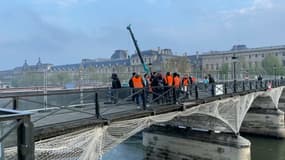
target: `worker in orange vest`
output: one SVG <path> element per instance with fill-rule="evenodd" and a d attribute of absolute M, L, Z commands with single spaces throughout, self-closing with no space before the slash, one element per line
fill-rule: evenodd
<path fill-rule="evenodd" d="M 171 100 L 172 91 L 171 87 L 173 86 L 173 76 L 169 73 L 171 72 L 167 72 L 164 78 L 164 92 L 167 92 L 164 97 L 167 102 L 170 102 Z"/>
<path fill-rule="evenodd" d="M 165 77 L 164 78 L 164 82 L 165 86 L 172 86 L 173 84 L 173 76 L 169 73 L 171 72 L 167 72 Z"/>
<path fill-rule="evenodd" d="M 190 80 L 188 75 L 186 74 L 185 74 L 182 80 L 182 84 L 183 88 L 182 86 L 182 91 L 186 93 L 188 92 L 188 88 L 190 84 Z"/>
<path fill-rule="evenodd" d="M 136 99 L 137 108 L 140 108 L 139 98 L 140 96 L 143 102 L 145 101 L 144 96 L 144 89 L 145 85 L 144 84 L 143 79 L 137 72 L 136 74 L 132 79 L 133 87 L 135 92 L 134 95 L 135 101 Z"/>
<path fill-rule="evenodd" d="M 180 76 L 179 74 L 175 73 L 173 75 L 173 80 L 174 84 L 173 82 L 175 88 L 180 88 L 181 83 Z"/>
<path fill-rule="evenodd" d="M 180 90 L 181 82 L 180 75 L 176 73 L 173 73 L 173 84 L 175 88 L 175 96 L 178 97 L 180 96 Z"/>

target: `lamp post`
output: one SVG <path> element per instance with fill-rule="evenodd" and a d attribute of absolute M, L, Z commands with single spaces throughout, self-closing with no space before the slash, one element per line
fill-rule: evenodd
<path fill-rule="evenodd" d="M 233 75 L 234 83 L 233 92 L 236 93 L 237 92 L 236 79 L 236 66 L 237 58 L 234 52 L 232 59 L 233 63 Z"/>
<path fill-rule="evenodd" d="M 274 74 L 274 80 L 275 80 L 274 84 L 276 87 L 277 83 L 276 81 L 277 79 L 276 80 L 277 76 L 276 74 L 277 66 L 275 65 L 273 66 Z"/>
<path fill-rule="evenodd" d="M 48 72 L 50 68 L 50 66 L 47 66 L 44 70 L 44 110 L 48 109 L 47 108 L 47 100 L 48 102 L 47 96 L 47 92 L 48 78 Z"/>
<path fill-rule="evenodd" d="M 80 77 L 79 83 L 80 97 L 80 104 L 83 104 L 83 91 L 82 84 L 83 78 L 82 71 L 83 73 L 82 66 L 80 66 L 79 73 L 79 79 Z"/>

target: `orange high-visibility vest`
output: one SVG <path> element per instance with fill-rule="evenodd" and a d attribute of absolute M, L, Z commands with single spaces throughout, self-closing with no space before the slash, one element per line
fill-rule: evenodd
<path fill-rule="evenodd" d="M 143 85 L 142 78 L 140 77 L 136 78 L 135 75 L 132 79 L 134 88 L 143 88 L 144 86 Z"/>
<path fill-rule="evenodd" d="M 187 77 L 183 78 L 183 82 L 182 80 L 183 86 L 188 86 L 189 84 L 189 79 L 190 78 Z"/>
<path fill-rule="evenodd" d="M 168 86 L 172 86 L 173 84 L 173 77 L 171 76 L 166 76 L 165 79 L 166 83 Z"/>
<path fill-rule="evenodd" d="M 194 77 L 192 77 L 192 82 L 195 83 L 196 83 L 196 78 Z"/>
<path fill-rule="evenodd" d="M 179 88 L 180 86 L 180 79 L 177 75 L 175 78 L 174 76 L 174 84 L 175 88 Z"/>

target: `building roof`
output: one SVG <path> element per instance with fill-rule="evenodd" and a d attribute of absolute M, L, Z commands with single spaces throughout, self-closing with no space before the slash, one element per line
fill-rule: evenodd
<path fill-rule="evenodd" d="M 88 62 L 82 63 L 84 67 L 99 67 L 110 66 L 125 65 L 130 65 L 130 63 L 129 59 L 120 59 L 118 60 L 112 60 L 104 61 L 92 62 Z"/>
<path fill-rule="evenodd" d="M 285 45 L 281 45 L 279 46 L 264 47 L 254 48 L 249 48 L 243 47 L 238 49 L 232 50 L 234 49 L 227 51 L 213 51 L 207 52 L 203 54 L 200 55 L 202 56 L 209 56 L 218 55 L 229 54 L 238 53 L 236 54 L 242 53 L 257 52 L 268 51 L 284 49 L 285 51 Z"/>
<path fill-rule="evenodd" d="M 154 50 L 144 50 L 146 51 L 141 51 L 142 56 L 150 56 L 157 55 L 160 53 L 158 51 Z M 136 53 L 131 56 L 132 58 L 138 56 L 138 54 Z"/>

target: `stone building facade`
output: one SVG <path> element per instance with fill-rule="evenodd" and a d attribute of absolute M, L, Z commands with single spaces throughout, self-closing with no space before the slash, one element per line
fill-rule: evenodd
<path fill-rule="evenodd" d="M 49 79 L 55 79 L 55 78 L 65 81 L 60 84 L 70 81 L 78 83 L 79 80 L 81 84 L 82 83 L 94 83 L 98 81 L 103 82 L 110 82 L 110 75 L 113 73 L 118 73 L 120 78 L 125 81 L 128 80 L 132 72 L 138 72 L 144 74 L 145 72 L 138 56 L 136 53 L 131 55 L 130 56 L 126 50 L 116 50 L 109 59 L 84 59 L 79 63 L 75 64 L 59 65 L 55 65 L 42 63 L 40 59 L 35 65 L 29 65 L 26 60 L 22 66 L 6 71 L 0 71 L 0 80 L 8 81 L 12 81 L 16 77 L 23 75 L 23 73 L 30 73 L 28 74 L 36 73 L 38 74 L 37 78 L 39 82 L 34 84 L 42 84 L 42 76 L 44 72 L 47 72 Z M 185 71 L 190 72 L 190 65 L 183 65 L 186 64 L 190 64 L 188 59 L 177 55 L 173 55 L 171 49 L 158 49 L 156 50 L 146 50 L 141 52 L 144 61 L 152 71 L 160 72 L 164 73 L 168 71 L 173 72 L 181 72 L 176 68 L 181 68 Z M 69 80 L 63 80 L 67 75 Z M 182 59 L 184 63 L 183 63 L 178 61 Z"/>
<path fill-rule="evenodd" d="M 255 74 L 262 74 L 258 69 L 262 68 L 262 62 L 267 55 L 273 55 L 278 57 L 281 61 L 284 66 L 285 62 L 285 45 L 283 46 L 262 47 L 258 48 L 248 48 L 244 45 L 235 45 L 231 50 L 227 51 L 211 51 L 200 55 L 202 67 L 202 71 L 204 75 L 209 74 L 207 73 L 213 74 L 215 78 L 220 79 L 224 79 L 220 73 L 224 70 L 229 78 L 229 79 L 233 77 L 233 67 L 234 61 L 233 56 L 236 56 L 237 58 L 236 64 L 237 78 L 243 79 L 246 74 L 248 74 L 250 68 L 256 69 Z"/>

